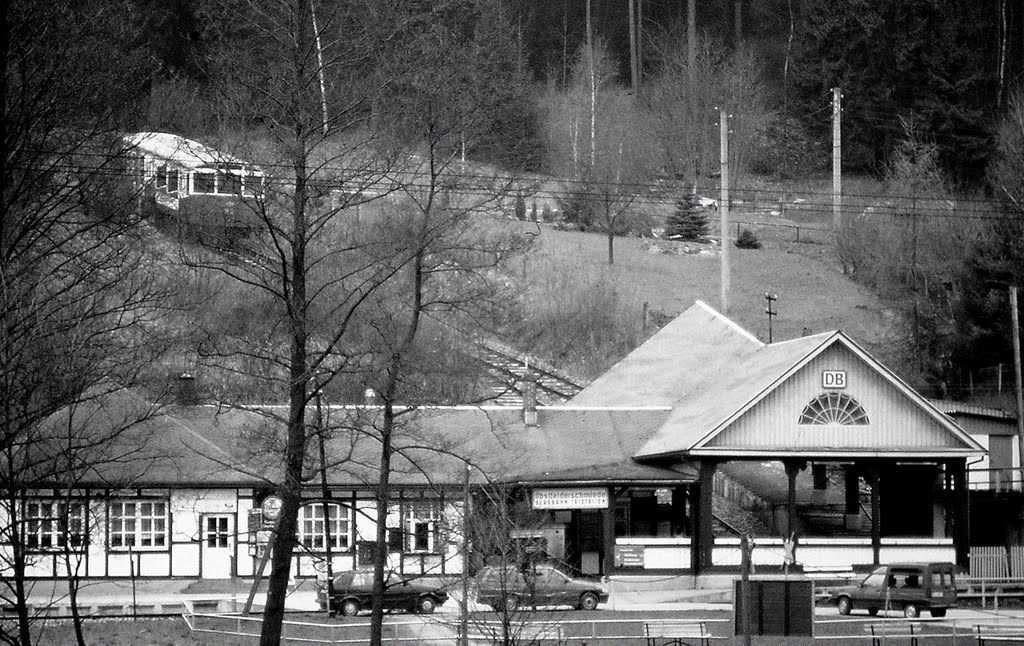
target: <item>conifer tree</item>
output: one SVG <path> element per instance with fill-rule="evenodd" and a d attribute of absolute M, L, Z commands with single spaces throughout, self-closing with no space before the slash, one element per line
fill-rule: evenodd
<path fill-rule="evenodd" d="M 664 237 L 671 239 L 697 240 L 706 236 L 708 232 L 708 217 L 695 192 L 691 193 L 677 202 L 677 207 L 674 213 L 668 217 Z"/>

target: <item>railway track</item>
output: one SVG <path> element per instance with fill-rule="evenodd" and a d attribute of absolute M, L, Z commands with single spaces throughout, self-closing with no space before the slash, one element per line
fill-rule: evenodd
<path fill-rule="evenodd" d="M 528 377 L 532 377 L 536 384 L 537 404 L 542 405 L 556 405 L 566 402 L 582 390 L 584 386 L 577 380 L 556 369 L 541 362 L 529 359 L 517 352 L 492 341 L 482 341 L 477 343 L 475 352 L 478 358 L 487 365 L 488 371 L 494 378 L 495 384 L 489 388 L 492 394 L 491 400 L 500 405 L 521 406 L 523 397 L 522 384 Z"/>

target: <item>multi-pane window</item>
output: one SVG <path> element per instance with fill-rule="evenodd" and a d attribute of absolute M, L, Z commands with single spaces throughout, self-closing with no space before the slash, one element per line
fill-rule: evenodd
<path fill-rule="evenodd" d="M 211 194 L 215 193 L 216 177 L 214 172 L 208 171 L 206 172 L 195 172 L 193 176 L 193 193 Z"/>
<path fill-rule="evenodd" d="M 176 193 L 179 189 L 179 173 L 177 169 L 168 169 L 167 174 L 167 191 L 170 193 Z"/>
<path fill-rule="evenodd" d="M 406 539 L 405 548 L 407 552 L 438 552 L 441 542 L 438 535 L 442 517 L 440 501 L 429 500 L 427 501 L 405 502 L 403 509 L 403 528 Z"/>
<path fill-rule="evenodd" d="M 230 194 L 234 195 L 241 194 L 242 190 L 242 179 L 239 174 L 231 172 L 219 172 L 217 177 L 218 183 L 217 188 L 217 192 L 221 194 Z"/>
<path fill-rule="evenodd" d="M 162 548 L 167 546 L 167 504 L 162 501 L 117 501 L 111 503 L 109 509 L 109 543 L 112 548 Z"/>
<path fill-rule="evenodd" d="M 71 503 L 41 500 L 26 502 L 24 508 L 25 528 L 24 541 L 27 549 L 34 550 L 62 549 L 66 547 L 77 549 L 84 546 L 86 525 L 85 505 L 77 502 Z"/>
<path fill-rule="evenodd" d="M 343 551 L 348 550 L 351 544 L 350 536 L 351 524 L 350 511 L 349 507 L 334 503 L 327 504 L 329 523 L 325 522 L 325 505 L 321 503 L 311 503 L 301 507 L 299 514 L 299 542 L 309 550 L 320 551 L 326 549 L 328 533 L 330 538 L 330 546 L 332 550 Z"/>
<path fill-rule="evenodd" d="M 229 547 L 230 534 L 229 531 L 229 518 L 225 516 L 210 516 L 206 518 L 205 533 L 205 540 L 207 547 L 214 548 L 225 548 Z"/>

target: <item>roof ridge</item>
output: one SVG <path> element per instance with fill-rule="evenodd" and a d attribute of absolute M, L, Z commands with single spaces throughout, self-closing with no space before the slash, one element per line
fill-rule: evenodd
<path fill-rule="evenodd" d="M 755 343 L 760 347 L 767 345 L 759 339 L 730 318 L 724 314 L 718 311 L 703 301 L 698 299 L 695 304 L 705 309 L 706 311 L 749 340 Z"/>

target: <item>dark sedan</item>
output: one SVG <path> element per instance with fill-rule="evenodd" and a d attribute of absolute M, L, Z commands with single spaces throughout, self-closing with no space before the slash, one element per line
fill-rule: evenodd
<path fill-rule="evenodd" d="M 444 588 L 414 582 L 395 576 L 389 576 L 385 582 L 383 605 L 385 610 L 402 610 L 429 615 L 449 598 Z M 373 575 L 372 571 L 346 571 L 335 576 L 330 605 L 331 612 L 349 616 L 354 615 L 365 609 L 370 609 L 372 604 Z M 326 581 L 317 581 L 317 601 L 323 611 L 327 609 Z"/>
<path fill-rule="evenodd" d="M 484 567 L 477 575 L 477 601 L 498 610 L 514 611 L 522 604 L 534 606 L 569 606 L 583 610 L 593 610 L 608 600 L 608 590 L 602 578 L 567 572 L 550 564 L 537 564 L 526 568 L 492 566 Z"/>

